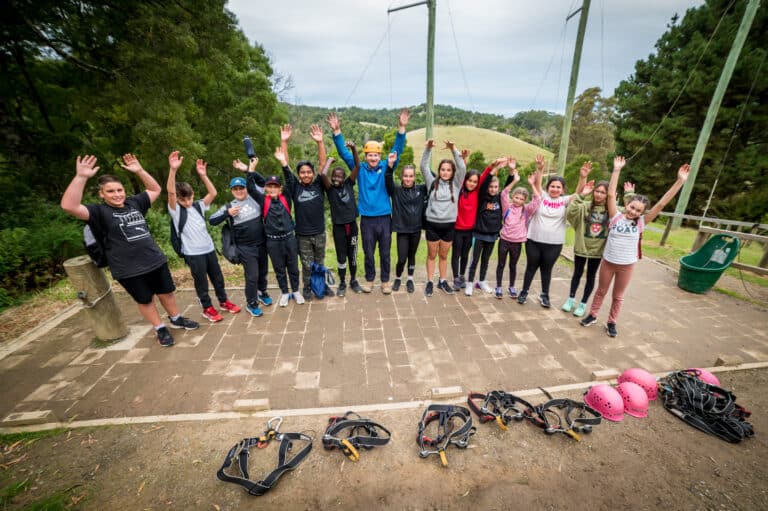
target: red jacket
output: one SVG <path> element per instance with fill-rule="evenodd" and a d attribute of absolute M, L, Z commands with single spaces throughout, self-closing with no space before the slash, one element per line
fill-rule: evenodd
<path fill-rule="evenodd" d="M 464 193 L 463 191 L 459 193 L 458 208 L 458 214 L 454 229 L 461 230 L 473 230 L 475 223 L 477 214 L 478 202 L 478 193 L 482 184 L 490 173 L 492 166 L 488 166 L 479 177 L 478 185 L 473 191 Z"/>

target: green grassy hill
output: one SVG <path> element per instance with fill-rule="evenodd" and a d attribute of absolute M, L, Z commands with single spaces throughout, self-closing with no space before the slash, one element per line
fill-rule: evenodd
<path fill-rule="evenodd" d="M 468 148 L 473 152 L 480 151 L 485 155 L 485 160 L 489 162 L 500 156 L 512 156 L 516 158 L 520 167 L 535 160 L 535 154 L 544 154 L 549 162 L 553 161 L 553 153 L 514 137 L 490 130 L 468 126 L 435 126 L 433 134 L 436 144 L 433 161 L 437 158 L 451 158 L 449 151 L 443 148 L 443 140 L 449 140 L 454 141 L 460 149 Z M 425 141 L 425 128 L 407 132 L 408 145 L 414 148 L 414 161 L 418 166 L 424 149 Z"/>

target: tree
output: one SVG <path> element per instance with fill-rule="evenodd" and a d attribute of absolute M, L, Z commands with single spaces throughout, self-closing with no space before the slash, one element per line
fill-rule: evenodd
<path fill-rule="evenodd" d="M 467 162 L 467 168 L 470 169 L 480 170 L 480 171 L 484 170 L 487 165 L 485 161 L 485 157 L 482 151 L 476 151 L 471 153 Z"/>
<path fill-rule="evenodd" d="M 704 5 L 689 9 L 682 20 L 673 17 L 666 33 L 656 42 L 656 53 L 636 63 L 634 75 L 622 82 L 616 90 L 617 106 L 614 122 L 616 126 L 616 149 L 618 153 L 633 157 L 627 167 L 627 178 L 637 182 L 640 190 L 654 198 L 659 197 L 674 179 L 676 168 L 690 160 L 713 93 L 747 3 L 711 0 Z M 724 167 L 713 198 L 711 211 L 725 217 L 756 221 L 768 215 L 768 154 L 765 134 L 768 130 L 768 76 L 764 65 L 759 76 L 755 77 L 768 48 L 768 10 L 759 9 L 723 101 L 691 197 L 687 213 L 698 214 L 702 212 L 722 163 Z M 736 132 L 733 128 L 746 101 L 744 116 Z M 707 49 L 703 51 L 721 18 L 722 22 Z M 727 160 L 722 162 L 733 134 L 733 142 Z M 747 103 L 748 92 L 754 81 L 755 88 Z"/>
<path fill-rule="evenodd" d="M 612 121 L 615 103 L 615 98 L 602 98 L 600 87 L 593 87 L 587 89 L 576 98 L 574 104 L 572 124 L 569 139 L 567 163 L 573 162 L 577 156 L 587 155 L 587 159 L 597 162 L 606 162 L 610 154 L 614 153 L 614 127 Z M 556 138 L 556 147 L 559 147 L 559 134 Z"/>

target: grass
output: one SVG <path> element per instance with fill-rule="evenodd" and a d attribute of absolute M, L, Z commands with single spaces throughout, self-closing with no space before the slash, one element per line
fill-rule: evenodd
<path fill-rule="evenodd" d="M 47 430 L 34 432 L 26 432 L 6 434 L 0 435 L 0 446 L 5 446 L 12 445 L 20 441 L 24 442 L 28 445 L 40 439 L 56 436 L 67 431 L 67 429 L 61 428 Z"/>
<path fill-rule="evenodd" d="M 509 155 L 516 157 L 519 167 L 535 160 L 535 155 L 542 152 L 549 162 L 553 160 L 553 154 L 541 148 L 523 141 L 517 138 L 490 130 L 468 126 L 435 126 L 433 134 L 437 146 L 433 150 L 433 162 L 443 158 L 453 158 L 448 150 L 443 148 L 442 140 L 451 140 L 456 142 L 458 148 L 468 148 L 474 152 L 481 151 L 488 162 L 500 156 Z M 424 150 L 425 140 L 425 129 L 419 129 L 407 133 L 408 144 L 414 148 L 414 162 L 418 165 Z"/>

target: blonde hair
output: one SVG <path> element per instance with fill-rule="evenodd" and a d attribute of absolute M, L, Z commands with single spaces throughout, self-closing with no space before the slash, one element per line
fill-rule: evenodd
<path fill-rule="evenodd" d="M 526 199 L 528 198 L 529 194 L 528 190 L 524 187 L 516 187 L 512 192 L 512 196 L 516 195 L 517 194 L 523 195 Z"/>

